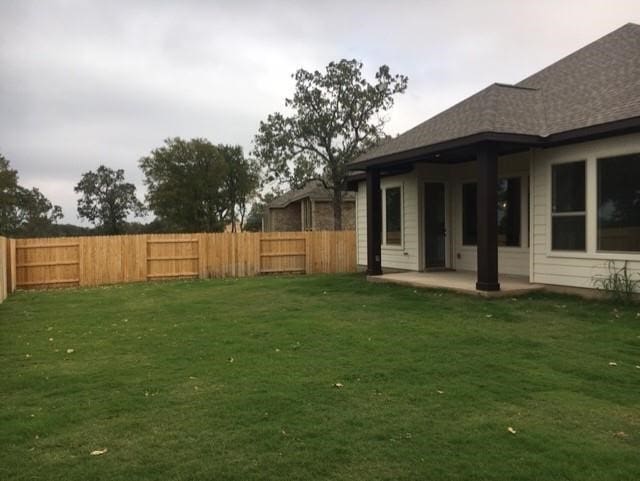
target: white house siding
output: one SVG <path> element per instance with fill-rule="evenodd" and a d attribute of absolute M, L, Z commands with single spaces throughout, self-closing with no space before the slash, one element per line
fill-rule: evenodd
<path fill-rule="evenodd" d="M 536 149 L 528 152 L 501 157 L 499 161 L 499 178 L 520 176 L 522 189 L 522 214 L 521 248 L 499 247 L 499 272 L 505 274 L 528 275 L 531 282 L 572 287 L 592 288 L 594 277 L 607 274 L 607 261 L 614 260 L 620 268 L 625 259 L 632 273 L 640 276 L 640 253 L 613 253 L 597 252 L 597 158 L 640 152 L 640 133 L 622 136 L 549 149 Z M 458 270 L 476 270 L 476 247 L 462 246 L 462 183 L 476 180 L 476 162 L 450 165 L 418 164 L 413 172 L 402 176 L 382 178 L 381 183 L 382 188 L 391 183 L 403 184 L 403 213 L 404 245 L 401 249 L 382 246 L 382 267 L 422 271 L 423 188 L 426 181 L 445 181 L 448 189 L 450 214 L 449 223 L 448 266 Z M 551 164 L 571 161 L 586 160 L 587 222 L 587 252 L 551 252 L 551 201 L 550 180 Z M 357 220 L 358 264 L 366 266 L 366 183 L 361 181 L 357 196 Z M 526 221 L 529 217 L 532 225 L 531 233 Z M 527 179 L 531 193 L 528 200 Z"/>
<path fill-rule="evenodd" d="M 413 172 L 401 176 L 385 177 L 381 179 L 381 188 L 394 185 L 403 185 L 403 227 L 404 243 L 403 248 L 382 246 L 382 267 L 411 270 L 422 270 L 424 266 L 423 251 L 423 209 L 424 183 L 429 182 L 444 182 L 447 190 L 448 231 L 447 256 L 447 266 L 460 270 L 476 270 L 476 247 L 462 246 L 462 183 L 476 181 L 476 162 L 471 162 L 452 166 L 443 164 L 417 164 Z M 530 153 L 502 157 L 499 161 L 499 176 L 504 177 L 521 176 L 522 193 L 521 206 L 522 231 L 521 236 L 522 248 L 506 247 L 499 247 L 499 268 L 502 273 L 529 276 L 528 227 L 526 223 L 528 216 L 527 188 Z M 365 266 L 367 261 L 366 230 L 366 182 L 361 182 L 358 187 L 357 200 L 357 221 L 358 265 Z"/>
<path fill-rule="evenodd" d="M 357 253 L 357 264 L 360 266 L 367 266 L 367 230 L 366 193 L 366 182 L 360 182 L 358 185 L 358 189 L 356 195 L 356 231 Z"/>
<path fill-rule="evenodd" d="M 532 270 L 531 281 L 538 283 L 575 287 L 594 287 L 593 282 L 594 276 L 606 275 L 607 270 L 607 261 L 614 260 L 620 268 L 625 260 L 629 261 L 628 266 L 636 275 L 640 274 L 640 253 L 606 253 L 597 251 L 597 158 L 635 153 L 640 152 L 640 134 L 629 135 L 571 145 L 545 150 L 532 151 L 532 181 L 533 203 L 531 216 L 533 225 L 532 240 Z M 551 164 L 575 161 L 586 160 L 586 217 L 587 235 L 586 252 L 551 252 Z"/>
<path fill-rule="evenodd" d="M 381 250 L 383 267 L 406 270 L 419 270 L 419 238 L 417 221 L 418 215 L 418 197 L 416 176 L 412 173 L 398 176 L 385 177 L 381 178 L 381 189 L 398 186 L 402 186 L 402 246 L 387 246 L 383 243 Z M 363 266 L 367 265 L 367 240 L 366 231 L 367 227 L 366 210 L 366 182 L 361 182 L 358 187 L 358 192 L 356 197 L 357 243 L 358 264 Z"/>
<path fill-rule="evenodd" d="M 498 178 L 519 177 L 521 184 L 521 218 L 520 247 L 498 247 L 498 256 L 499 272 L 504 274 L 529 276 L 530 258 L 528 243 L 529 233 L 527 222 L 528 216 L 528 192 L 530 153 L 527 152 L 500 157 L 498 163 Z M 477 166 L 475 161 L 451 166 L 451 173 L 453 192 L 453 202 L 452 217 L 455 226 L 451 231 L 454 248 L 452 267 L 458 270 L 477 271 L 477 252 L 476 247 L 462 245 L 462 185 L 467 182 L 475 182 L 477 178 L 476 170 Z"/>

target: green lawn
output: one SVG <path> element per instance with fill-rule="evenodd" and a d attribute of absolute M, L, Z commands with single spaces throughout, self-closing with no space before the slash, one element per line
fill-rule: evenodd
<path fill-rule="evenodd" d="M 433 291 L 366 283 L 360 275 L 347 275 L 151 283 L 103 288 L 17 293 L 0 306 L 0 480 L 246 480 L 263 479 L 286 480 L 634 480 L 639 478 L 640 464 L 640 309 L 558 296 L 537 295 L 527 298 L 488 301 Z M 104 447 L 109 451 L 98 457 L 89 454 Z"/>

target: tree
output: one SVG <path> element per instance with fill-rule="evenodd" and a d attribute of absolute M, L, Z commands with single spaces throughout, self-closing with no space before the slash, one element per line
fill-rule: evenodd
<path fill-rule="evenodd" d="M 270 192 L 260 196 L 252 205 L 243 228 L 246 231 L 258 232 L 262 230 L 263 224 L 263 218 L 266 206 L 277 197 L 283 193 L 276 190 L 276 192 Z"/>
<path fill-rule="evenodd" d="M 246 211 L 246 206 L 258 186 L 257 170 L 254 163 L 244 158 L 241 146 L 215 145 L 205 139 L 193 139 L 188 141 L 178 138 L 165 140 L 165 145 L 152 151 L 150 155 L 140 160 L 140 166 L 145 175 L 145 184 L 148 190 L 147 197 L 150 207 L 163 222 L 177 230 L 213 232 L 221 231 L 230 222 L 234 228 L 239 217 L 242 224 Z"/>
<path fill-rule="evenodd" d="M 38 188 L 27 189 L 19 186 L 17 192 L 17 204 L 18 224 L 16 229 L 16 233 L 26 236 L 38 236 L 47 235 L 50 231 L 51 226 L 59 221 L 63 216 L 61 207 L 53 204 L 42 194 Z"/>
<path fill-rule="evenodd" d="M 242 147 L 238 146 L 217 145 L 227 166 L 227 172 L 224 181 L 224 187 L 228 204 L 229 220 L 232 226 L 232 232 L 236 232 L 238 223 L 243 227 L 248 203 L 255 194 L 259 184 L 259 172 L 254 162 L 244 158 Z"/>
<path fill-rule="evenodd" d="M 16 205 L 16 193 L 18 186 L 18 178 L 17 171 L 10 168 L 9 161 L 0 154 L 0 231 L 5 234 L 10 233 L 11 227 L 15 225 Z"/>
<path fill-rule="evenodd" d="M 114 170 L 102 165 L 95 172 L 90 171 L 83 174 L 80 181 L 74 188 L 75 192 L 82 194 L 77 204 L 78 216 L 86 219 L 99 228 L 106 234 L 117 234 L 122 232 L 126 218 L 131 214 L 138 216 L 144 215 L 145 210 L 143 205 L 136 196 L 136 188 L 134 184 L 125 182 L 123 169 Z"/>
<path fill-rule="evenodd" d="M 265 204 L 261 202 L 255 202 L 252 206 L 246 218 L 246 222 L 243 226 L 243 230 L 249 232 L 260 232 L 262 229 L 262 222 L 264 211 Z"/>
<path fill-rule="evenodd" d="M 24 236 L 33 236 L 44 235 L 48 233 L 52 225 L 62 218 L 62 211 L 60 207 L 51 203 L 37 188 L 29 189 L 19 185 L 17 171 L 10 168 L 9 162 L 4 156 L 0 155 L 0 233 L 5 235 Z"/>
<path fill-rule="evenodd" d="M 292 111 L 288 117 L 278 112 L 268 115 L 266 122 L 261 122 L 255 140 L 254 155 L 260 160 L 269 180 L 287 181 L 295 189 L 308 180 L 315 179 L 322 181 L 325 187 L 332 191 L 334 214 L 334 228 L 340 231 L 342 227 L 342 194 L 346 187 L 347 164 L 383 138 L 386 119 L 381 115 L 393 106 L 394 95 L 405 93 L 408 79 L 402 75 L 391 75 L 388 66 L 384 65 L 377 70 L 373 84 L 362 77 L 362 62 L 344 59 L 337 62 L 330 62 L 324 74 L 318 71 L 312 72 L 300 69 L 293 75 L 296 84 L 293 97 L 285 99 L 285 106 Z"/>

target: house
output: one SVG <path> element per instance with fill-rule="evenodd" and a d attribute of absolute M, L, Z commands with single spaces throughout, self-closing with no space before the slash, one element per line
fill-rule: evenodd
<path fill-rule="evenodd" d="M 332 200 L 332 194 L 320 181 L 308 181 L 302 189 L 290 191 L 275 199 L 266 206 L 263 218 L 263 230 L 267 232 L 272 231 L 334 230 L 334 210 Z M 355 230 L 355 193 L 347 191 L 343 193 L 342 212 L 342 230 Z"/>
<path fill-rule="evenodd" d="M 630 272 L 640 275 L 640 25 L 627 24 L 516 84 L 494 84 L 359 157 L 349 167 L 364 174 L 356 181 L 358 261 L 372 277 L 391 271 L 428 271 L 440 269 L 474 272 L 475 290 L 500 291 L 501 274 L 522 276 L 530 283 L 569 288 L 594 288 L 594 277 L 606 275 L 609 260 L 621 267 L 627 261 Z"/>

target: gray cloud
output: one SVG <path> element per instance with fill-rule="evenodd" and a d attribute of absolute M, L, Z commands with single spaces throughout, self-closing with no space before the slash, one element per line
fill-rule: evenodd
<path fill-rule="evenodd" d="M 0 3 L 0 151 L 11 160 L 25 185 L 38 185 L 49 198 L 64 207 L 65 222 L 77 222 L 73 187 L 81 173 L 102 164 L 125 169 L 127 176 L 142 188 L 137 160 L 170 136 L 206 137 L 215 142 L 242 144 L 248 151 L 260 120 L 283 105 L 283 98 L 292 92 L 291 74 L 296 68 L 320 69 L 330 61 L 344 57 L 361 59 L 369 73 L 383 63 L 411 78 L 407 94 L 399 99 L 391 115 L 388 131 L 395 135 L 495 81 L 514 82 L 627 22 L 640 22 L 640 5 L 636 0 L 603 2 L 594 0 L 521 2 L 517 1 L 402 1 L 390 2 L 216 1 L 116 1 L 102 2 L 14 0 Z"/>

